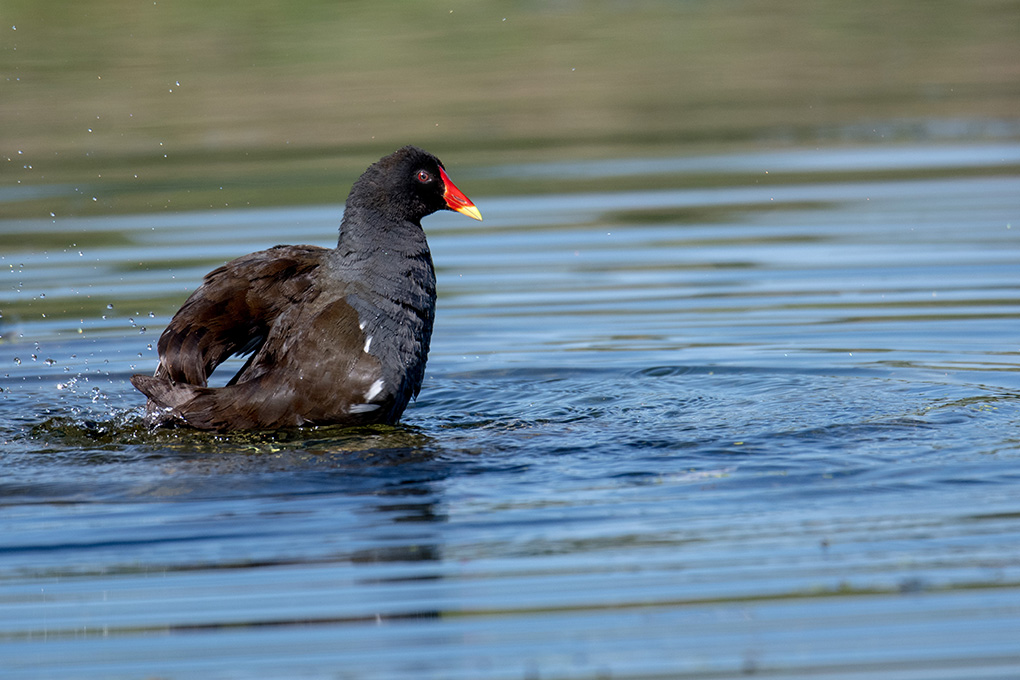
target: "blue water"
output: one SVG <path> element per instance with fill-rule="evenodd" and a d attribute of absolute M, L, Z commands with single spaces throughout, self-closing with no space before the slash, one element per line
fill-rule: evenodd
<path fill-rule="evenodd" d="M 0 235 L 23 235 L 27 247 L 1 255 L 0 379 L 0 663 L 3 678 L 735 678 L 758 672 L 773 678 L 1015 678 L 1020 673 L 1020 179 L 1015 174 L 1018 146 L 803 151 L 478 169 L 477 177 L 641 175 L 682 178 L 692 174 L 817 173 L 769 185 L 735 181 L 705 188 L 528 196 L 474 196 L 469 173 L 456 178 L 485 214 L 484 224 L 445 214 L 426 220 L 441 292 L 426 384 L 400 426 L 231 435 L 146 430 L 129 374 L 154 370 L 158 332 L 205 271 L 231 257 L 282 242 L 332 244 L 341 205 L 0 222 Z M 118 236 L 106 245 L 32 248 L 33 237 L 102 231 Z"/>

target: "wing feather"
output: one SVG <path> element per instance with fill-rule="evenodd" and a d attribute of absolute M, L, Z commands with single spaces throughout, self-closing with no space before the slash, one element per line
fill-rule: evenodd
<path fill-rule="evenodd" d="M 365 343 L 364 331 L 359 326 L 357 313 L 343 298 L 326 304 L 292 308 L 280 316 L 263 345 L 230 384 L 221 388 L 175 384 L 168 378 L 136 376 L 133 383 L 151 398 L 156 406 L 171 409 L 173 415 L 198 428 L 216 430 L 251 429 L 270 429 L 308 424 L 387 422 L 394 420 L 395 391 L 385 386 L 379 359 L 362 350 Z"/>
<path fill-rule="evenodd" d="M 308 303 L 317 295 L 313 282 L 327 250 L 316 246 L 278 246 L 238 258 L 210 272 L 169 323 L 158 343 L 160 361 L 155 376 L 204 388 L 215 367 L 233 355 L 254 352 L 261 346 L 279 315 L 293 305 Z"/>

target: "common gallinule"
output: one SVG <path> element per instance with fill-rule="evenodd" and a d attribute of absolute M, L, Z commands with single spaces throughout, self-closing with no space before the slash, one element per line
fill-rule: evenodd
<path fill-rule="evenodd" d="M 440 160 L 420 148 L 407 146 L 371 165 L 352 187 L 346 203 L 337 248 L 282 245 L 240 257 L 210 272 L 169 323 L 158 342 L 159 363 L 154 376 L 133 375 L 131 383 L 148 397 L 147 411 L 154 422 L 182 421 L 196 428 L 211 430 L 271 429 L 314 424 L 395 423 L 421 387 L 433 326 L 436 295 L 434 266 L 420 219 L 445 208 L 482 220 L 479 210 L 449 179 Z M 251 355 L 224 387 L 212 388 L 206 382 L 216 367 L 232 355 Z"/>

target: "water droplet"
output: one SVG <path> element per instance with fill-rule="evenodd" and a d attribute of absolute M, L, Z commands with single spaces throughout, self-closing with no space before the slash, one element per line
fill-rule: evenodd
<path fill-rule="evenodd" d="M 36 354 L 32 354 L 31 356 L 31 360 L 34 361 L 36 361 L 38 358 Z"/>
<path fill-rule="evenodd" d="M 139 334 L 143 334 L 145 333 L 147 329 L 144 326 L 140 328 L 139 333 Z"/>
<path fill-rule="evenodd" d="M 40 299 L 42 299 L 46 297 L 45 293 L 40 293 L 39 296 Z"/>
<path fill-rule="evenodd" d="M 148 314 L 149 318 L 154 318 L 155 316 L 154 312 L 150 311 Z"/>
<path fill-rule="evenodd" d="M 17 365 L 21 365 L 21 362 L 20 358 L 16 357 L 14 357 L 14 361 Z"/>
<path fill-rule="evenodd" d="M 57 363 L 54 359 L 50 358 L 48 358 L 44 360 L 46 364 L 51 366 L 56 364 Z"/>
<path fill-rule="evenodd" d="M 114 309 L 114 305 L 111 303 L 106 306 L 106 307 L 109 311 L 110 310 Z"/>

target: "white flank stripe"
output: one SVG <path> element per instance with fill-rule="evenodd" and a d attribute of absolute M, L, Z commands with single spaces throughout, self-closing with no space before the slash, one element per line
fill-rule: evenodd
<path fill-rule="evenodd" d="M 383 379 L 378 379 L 373 382 L 367 391 L 365 395 L 365 400 L 370 401 L 376 397 L 382 390 L 384 385 Z"/>
<path fill-rule="evenodd" d="M 349 412 L 354 413 L 359 413 L 370 412 L 379 409 L 381 405 L 375 404 L 366 404 L 357 404 L 353 405 L 349 408 Z"/>

